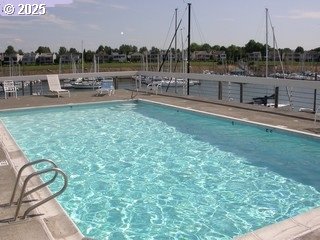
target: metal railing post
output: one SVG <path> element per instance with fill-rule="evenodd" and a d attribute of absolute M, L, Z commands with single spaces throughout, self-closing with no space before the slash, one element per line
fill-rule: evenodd
<path fill-rule="evenodd" d="M 222 83 L 223 82 L 219 81 L 218 88 L 218 100 L 222 100 Z"/>
<path fill-rule="evenodd" d="M 314 89 L 314 96 L 313 101 L 314 99 L 313 104 L 313 110 L 316 114 L 317 106 L 317 89 Z M 315 81 L 317 81 L 318 80 L 317 73 L 315 73 Z"/>
<path fill-rule="evenodd" d="M 243 83 L 240 83 L 240 103 L 243 103 Z"/>
<path fill-rule="evenodd" d="M 278 108 L 279 98 L 279 87 L 275 87 L 275 108 Z"/>

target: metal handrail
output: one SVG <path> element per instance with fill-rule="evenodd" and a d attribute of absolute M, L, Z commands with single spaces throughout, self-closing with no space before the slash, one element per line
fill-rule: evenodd
<path fill-rule="evenodd" d="M 52 160 L 44 159 L 40 159 L 28 163 L 21 167 L 18 173 L 16 181 L 14 187 L 12 195 L 9 203 L 5 205 L 10 206 L 11 206 L 13 202 L 18 184 L 20 178 L 23 170 L 28 167 L 42 162 L 47 162 L 53 165 L 54 168 L 57 168 L 57 166 Z M 51 180 L 31 190 L 30 189 L 30 193 L 34 192 L 41 188 L 50 184 L 54 181 L 57 176 L 57 175 L 56 171 L 55 174 Z"/>
<path fill-rule="evenodd" d="M 66 188 L 68 183 L 68 180 L 66 175 L 63 171 L 58 168 L 49 168 L 51 169 L 47 169 L 36 172 L 29 175 L 25 180 L 23 184 L 20 196 L 17 204 L 17 208 L 15 214 L 15 216 L 11 219 L 8 221 L 15 221 L 17 218 L 19 213 L 23 198 L 32 193 L 34 189 L 27 192 L 25 192 L 26 187 L 31 178 L 43 174 L 53 171 L 57 174 L 61 174 L 64 180 L 64 183 L 62 188 L 54 194 L 35 204 L 29 207 L 25 212 L 21 219 L 25 219 L 29 212 L 33 210 L 43 204 L 56 197 L 62 193 Z M 37 190 L 48 185 L 49 184 L 43 184 L 39 186 L 38 185 Z M 54 182 L 50 180 L 51 181 L 50 183 Z"/>

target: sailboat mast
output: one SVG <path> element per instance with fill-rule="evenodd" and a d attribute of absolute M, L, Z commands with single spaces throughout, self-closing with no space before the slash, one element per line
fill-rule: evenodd
<path fill-rule="evenodd" d="M 177 34 L 175 34 L 175 64 L 177 61 Z M 175 27 L 176 31 L 178 26 L 177 25 L 177 10 L 178 10 L 176 7 L 175 12 Z"/>
<path fill-rule="evenodd" d="M 81 43 L 82 49 L 82 58 L 81 62 L 82 66 L 82 73 L 84 73 L 84 44 L 82 39 Z"/>
<path fill-rule="evenodd" d="M 272 32 L 273 36 L 273 72 L 275 75 L 276 71 L 276 63 L 275 65 L 276 59 L 276 43 L 275 34 L 274 25 L 273 27 L 271 23 Z M 279 59 L 280 61 L 280 57 L 279 55 Z"/>
<path fill-rule="evenodd" d="M 190 40 L 191 36 L 190 38 L 191 22 L 191 3 L 188 3 L 188 43 L 187 60 L 187 73 L 190 73 L 190 57 L 191 53 L 190 44 Z M 189 95 L 189 93 L 190 81 L 188 77 L 187 82 L 187 95 Z"/>
<path fill-rule="evenodd" d="M 266 69 L 265 76 L 268 77 L 268 58 L 269 58 L 268 54 L 269 56 L 268 51 L 268 8 L 264 9 L 266 10 L 266 56 L 265 54 L 266 62 Z"/>

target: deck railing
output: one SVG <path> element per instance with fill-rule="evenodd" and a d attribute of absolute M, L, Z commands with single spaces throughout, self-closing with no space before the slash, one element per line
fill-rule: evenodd
<path fill-rule="evenodd" d="M 319 105 L 320 93 L 320 81 L 314 80 L 299 80 L 274 78 L 239 76 L 223 75 L 186 73 L 151 72 L 141 71 L 123 71 L 119 72 L 104 72 L 90 73 L 60 74 L 59 79 L 73 79 L 82 77 L 86 78 L 101 77 L 113 77 L 115 82 L 115 88 L 118 89 L 124 88 L 129 89 L 136 89 L 136 84 L 132 76 L 142 75 L 151 77 L 156 76 L 160 79 L 164 77 L 168 79 L 174 78 L 179 79 L 186 79 L 198 81 L 199 85 L 190 86 L 189 91 L 189 95 L 212 100 L 232 101 L 247 104 L 256 102 L 252 99 L 259 99 L 263 102 L 263 98 L 268 98 L 269 102 L 273 102 L 275 107 L 281 106 L 284 103 L 292 104 L 295 112 L 302 108 L 306 108 L 315 111 Z M 38 82 L 44 83 L 44 87 L 41 91 L 46 92 L 46 75 L 33 75 L 31 76 L 22 76 L 0 77 L 0 82 L 7 80 L 12 80 L 21 86 L 21 91 L 19 91 L 19 95 L 35 94 Z M 169 87 L 162 87 L 163 93 L 169 92 L 178 95 L 183 95 L 187 93 L 181 88 L 175 88 L 174 84 Z M 142 90 L 146 89 L 146 85 L 142 85 Z"/>

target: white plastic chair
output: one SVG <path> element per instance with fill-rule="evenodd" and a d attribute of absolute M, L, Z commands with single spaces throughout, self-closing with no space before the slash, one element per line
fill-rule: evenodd
<path fill-rule="evenodd" d="M 115 93 L 115 90 L 113 84 L 113 80 L 102 80 L 101 83 L 101 88 L 97 89 L 96 91 L 96 95 L 100 95 L 104 93 L 108 93 L 109 97 L 110 96 Z"/>
<path fill-rule="evenodd" d="M 17 98 L 17 89 L 12 80 L 6 80 L 3 82 L 3 86 L 5 95 L 5 99 L 7 99 L 7 94 L 14 93 L 16 98 Z"/>

